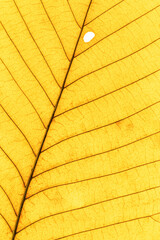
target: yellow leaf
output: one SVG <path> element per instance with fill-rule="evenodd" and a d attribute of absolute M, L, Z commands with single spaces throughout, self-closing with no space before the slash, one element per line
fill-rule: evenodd
<path fill-rule="evenodd" d="M 0 185 L 0 240 L 151 240 L 160 240 L 160 23 L 160 0 L 26 0 L 0 0 L 0 7 Z"/>

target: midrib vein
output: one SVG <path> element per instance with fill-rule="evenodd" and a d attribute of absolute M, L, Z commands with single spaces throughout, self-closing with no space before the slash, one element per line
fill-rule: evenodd
<path fill-rule="evenodd" d="M 17 233 L 17 230 L 20 218 L 24 203 L 26 199 L 26 197 L 34 172 L 35 169 L 40 156 L 41 152 L 42 149 L 46 138 L 51 125 L 52 121 L 53 120 L 59 103 L 63 92 L 68 75 L 72 64 L 74 59 L 76 50 L 82 33 L 86 19 L 87 15 L 91 5 L 92 1 L 93 0 L 90 0 L 90 2 L 87 9 L 82 26 L 82 27 L 79 34 L 75 47 L 73 53 L 68 69 L 65 76 L 61 90 L 58 98 L 56 104 L 49 122 L 44 136 L 39 150 L 33 167 L 31 171 L 31 173 L 28 180 L 25 190 L 20 207 L 15 226 L 13 233 L 13 235 L 12 240 L 15 240 L 15 237 Z"/>

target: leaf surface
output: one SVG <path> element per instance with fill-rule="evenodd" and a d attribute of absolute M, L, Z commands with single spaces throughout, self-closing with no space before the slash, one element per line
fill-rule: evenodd
<path fill-rule="evenodd" d="M 160 9 L 159 0 L 55 0 L 0 0 L 0 138 L 0 239 L 9 240 L 57 240 L 61 239 L 72 240 L 125 240 L 157 240 L 160 236 L 160 56 Z M 84 42 L 83 37 L 87 32 L 92 32 L 96 35 L 90 42 Z"/>

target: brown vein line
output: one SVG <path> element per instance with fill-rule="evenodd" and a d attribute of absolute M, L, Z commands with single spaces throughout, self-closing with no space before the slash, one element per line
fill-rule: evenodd
<path fill-rule="evenodd" d="M 6 223 L 8 226 L 11 232 L 13 232 L 10 225 L 9 224 L 2 214 L 0 212 L 0 215 Z"/>
<path fill-rule="evenodd" d="M 48 218 L 63 214 L 68 213 L 75 211 L 81 210 L 87 208 L 97 205 L 102 204 L 107 202 L 116 200 L 122 198 L 128 197 L 138 194 L 144 193 L 144 192 L 160 188 L 160 186 L 155 186 L 157 187 L 154 187 L 143 190 L 137 192 L 131 193 L 124 195 L 112 198 L 97 202 L 98 203 L 94 203 L 81 207 L 72 209 L 57 213 L 49 215 L 37 220 L 34 222 L 28 225 L 19 231 L 18 232 L 18 233 L 29 227 L 34 224 Z"/>
<path fill-rule="evenodd" d="M 13 123 L 21 133 L 30 147 L 30 148 L 32 151 L 35 157 L 36 155 L 29 141 L 22 131 L 14 121 L 9 115 L 3 107 L 4 106 L 0 105 L 1 106 L 3 110 L 6 114 L 8 117 Z"/>
<path fill-rule="evenodd" d="M 50 171 L 54 170 L 55 169 L 64 165 L 66 165 L 70 163 L 71 163 L 73 162 L 68 162 L 68 163 L 63 164 L 52 168 L 47 170 L 45 170 L 45 171 L 33 176 L 33 178 L 39 177 L 38 176 Z M 99 178 L 112 175 L 113 174 L 121 173 L 121 171 L 120 172 L 118 172 L 106 175 L 97 177 L 95 178 Z M 124 170 L 122 172 L 124 171 L 127 171 L 133 168 L 128 168 L 130 169 Z M 90 180 L 90 179 L 86 179 L 82 181 L 86 181 Z M 157 161 L 150 162 L 153 163 L 158 161 L 160 160 L 155 160 Z M 137 167 L 142 166 L 144 165 L 138 165 L 140 166 L 135 166 Z M 77 161 L 75 160 L 72 161 L 75 162 Z M 58 187 L 60 186 L 62 185 L 58 185 Z M 149 162 L 148 164 L 150 164 Z M 55 187 L 57 187 L 56 185 Z M 92 180 L 92 177 L 91 179 Z"/>
<path fill-rule="evenodd" d="M 143 111 L 155 105 L 160 103 L 160 101 L 158 101 L 154 103 L 136 112 L 132 114 L 127 116 L 127 117 L 122 118 L 114 122 L 108 123 L 110 124 L 106 124 L 102 126 L 94 128 L 95 129 L 88 130 L 84 132 L 77 134 L 73 136 L 71 136 L 65 139 L 63 139 L 60 141 L 43 150 L 42 152 L 44 152 L 49 149 L 63 142 L 79 136 L 95 131 L 109 126 L 114 124 L 120 121 L 122 121 L 131 117 L 137 114 L 138 114 Z"/>
<path fill-rule="evenodd" d="M 82 54 L 82 53 L 86 52 L 86 51 L 94 46 L 105 39 L 106 38 L 107 38 L 116 33 L 127 26 L 131 24 L 139 19 L 143 17 L 149 13 L 153 11 L 159 7 L 160 7 L 160 5 L 159 5 L 154 8 L 145 13 L 139 17 L 133 20 L 120 28 L 109 34 L 92 45 L 86 49 L 75 56 L 75 58 Z"/>
<path fill-rule="evenodd" d="M 112 91 L 96 98 L 87 102 L 74 107 L 65 111 L 61 113 L 56 115 L 55 118 L 56 118 L 64 114 L 65 113 L 69 112 L 70 111 L 86 105 L 102 98 L 109 95 L 114 93 L 129 86 L 134 84 L 154 74 L 160 71 L 160 69 L 157 70 L 145 76 L 130 83 L 126 85 Z"/>
<path fill-rule="evenodd" d="M 146 216 L 137 218 L 124 221 L 111 224 L 104 226 L 99 227 L 92 229 L 86 230 L 72 234 L 58 238 L 57 238 L 53 240 L 58 240 L 63 239 L 67 237 L 73 236 L 79 234 L 97 230 L 102 229 L 104 228 L 113 226 L 121 224 L 126 223 L 133 221 L 136 221 L 137 220 L 151 217 L 151 215 Z"/>
<path fill-rule="evenodd" d="M 46 128 L 38 112 L 30 100 L 25 93 L 21 88 L 17 82 L 16 81 L 13 75 L 7 66 L 2 59 L 0 59 L 3 64 L 4 65 L 8 72 L 11 76 L 14 81 L 18 87 L 27 99 L 37 114 L 41 122 L 44 127 L 45 128 Z"/>
<path fill-rule="evenodd" d="M 12 160 L 4 150 L 1 146 L 0 148 L 3 152 L 8 158 L 14 166 L 19 174 L 20 177 L 23 183 L 24 188 L 25 187 L 25 183 L 21 174 L 19 170 L 15 164 Z"/>
<path fill-rule="evenodd" d="M 89 178 L 83 179 L 78 181 L 66 183 L 61 184 L 49 187 L 42 190 L 33 194 L 26 198 L 28 199 L 42 192 L 44 192 L 50 189 L 57 188 L 57 187 L 61 187 L 70 185 L 84 182 L 89 181 L 90 181 L 102 178 L 108 177 L 119 174 L 135 169 L 139 168 L 140 167 L 144 167 L 144 166 L 159 162 L 160 162 L 160 160 L 155 160 L 155 161 L 147 163 L 142 164 L 137 166 L 126 169 L 116 172 L 107 174 L 100 176 Z M 36 177 L 35 175 L 34 178 Z"/>
<path fill-rule="evenodd" d="M 67 58 L 70 63 L 70 59 L 69 59 L 63 44 L 61 39 L 60 38 L 56 29 L 54 26 L 52 21 L 48 13 L 42 0 L 40 0 L 40 1 L 47 16 L 49 21 L 51 24 L 59 40 L 64 52 L 66 57 L 67 57 Z"/>
<path fill-rule="evenodd" d="M 12 202 L 11 201 L 11 200 L 6 192 L 2 186 L 0 184 L 0 187 L 3 191 L 10 203 L 15 214 L 17 217 L 17 214 L 14 207 Z"/>
<path fill-rule="evenodd" d="M 156 213 L 151 216 L 155 216 L 160 214 L 160 212 Z"/>
<path fill-rule="evenodd" d="M 32 39 L 37 47 L 37 48 L 42 56 L 46 64 L 49 69 L 50 72 L 56 83 L 59 87 L 60 89 L 60 86 L 54 75 L 52 70 L 45 57 L 38 45 L 31 32 L 26 22 L 23 17 L 23 15 L 22 15 L 18 6 L 15 0 L 13 0 L 14 3 L 23 21 Z"/>
<path fill-rule="evenodd" d="M 156 42 L 160 40 L 160 38 L 159 38 L 155 40 L 145 46 L 130 54 L 120 59 L 114 61 L 106 65 L 91 72 L 80 77 L 64 87 L 66 88 L 79 80 L 87 76 L 100 70 L 109 66 L 111 66 L 111 65 L 123 60 L 129 57 L 130 57 L 135 54 L 141 51 L 142 50 L 143 50 L 151 45 Z"/>
<path fill-rule="evenodd" d="M 45 90 L 41 84 L 38 80 L 38 79 L 31 69 L 28 65 L 27 63 L 21 54 L 19 50 L 15 44 L 12 39 L 9 35 L 6 29 L 2 23 L 1 21 L 0 23 L 2 26 L 6 34 L 14 46 L 18 53 L 21 58 L 28 69 L 36 80 L 43 91 L 50 102 L 53 106 L 54 106 L 51 100 Z"/>
<path fill-rule="evenodd" d="M 76 50 L 81 36 L 86 19 L 88 12 L 90 8 L 90 6 L 92 2 L 92 0 L 90 0 L 90 2 L 87 9 L 82 26 L 82 27 L 79 34 L 72 57 L 70 62 L 69 65 L 68 69 L 66 73 L 62 87 L 58 98 L 50 120 L 45 133 L 43 140 L 36 158 L 35 162 L 31 171 L 30 177 L 29 178 L 27 184 L 22 200 L 19 211 L 17 219 L 14 230 L 12 240 L 15 240 L 16 232 L 17 234 L 17 229 L 19 222 L 23 206 L 26 199 L 26 194 L 27 196 L 28 189 L 30 185 L 34 172 L 35 169 L 44 144 L 48 132 L 53 119 L 54 119 L 54 116 L 63 92 L 66 81 L 71 67 L 72 63 L 74 59 Z"/>
<path fill-rule="evenodd" d="M 73 160 L 69 162 L 64 163 L 60 165 L 53 167 L 36 175 L 35 176 L 35 177 L 43 173 L 47 172 L 51 170 L 56 169 L 63 166 L 74 163 L 76 162 L 85 160 L 85 159 L 97 156 L 110 152 L 114 151 L 119 149 L 130 145 L 145 139 L 157 134 L 160 133 L 160 131 L 154 133 L 139 139 L 134 141 L 118 147 L 105 151 L 99 153 L 93 154 L 92 155 L 81 158 L 74 160 Z"/>
<path fill-rule="evenodd" d="M 150 215 L 151 219 L 160 224 L 160 221 L 159 221 L 155 219 L 151 216 Z M 154 214 L 156 215 L 160 214 L 158 213 L 159 214 Z"/>
<path fill-rule="evenodd" d="M 60 187 L 64 186 L 73 185 L 71 184 L 76 184 L 88 181 L 96 180 L 102 178 L 108 177 L 119 174 L 135 169 L 140 168 L 138 167 L 142 167 L 152 164 L 159 162 L 160 162 L 160 160 L 157 160 L 147 163 L 136 166 L 126 169 L 116 172 L 112 173 L 99 176 L 86 179 L 84 179 L 77 181 L 61 184 L 49 187 L 33 194 L 26 198 L 27 199 L 28 199 L 40 193 L 51 189 Z M 34 178 L 36 177 L 35 175 Z"/>
<path fill-rule="evenodd" d="M 81 29 L 81 27 L 78 23 L 73 11 L 70 4 L 68 0 L 67 1 L 68 4 L 74 19 L 79 28 Z"/>
<path fill-rule="evenodd" d="M 126 0 L 121 0 L 121 1 L 111 7 L 105 11 L 101 13 L 101 14 L 94 18 L 90 21 L 85 24 L 85 26 L 86 26 L 92 22 L 96 19 L 101 16 L 105 13 L 109 11 L 121 3 L 125 1 Z"/>

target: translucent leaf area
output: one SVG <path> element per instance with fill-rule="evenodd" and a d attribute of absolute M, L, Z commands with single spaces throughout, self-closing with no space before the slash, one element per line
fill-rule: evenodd
<path fill-rule="evenodd" d="M 154 0 L 0 0 L 0 240 L 156 240 L 160 239 L 160 0 Z M 84 41 L 84 37 L 88 32 L 92 33 L 88 41 Z"/>

